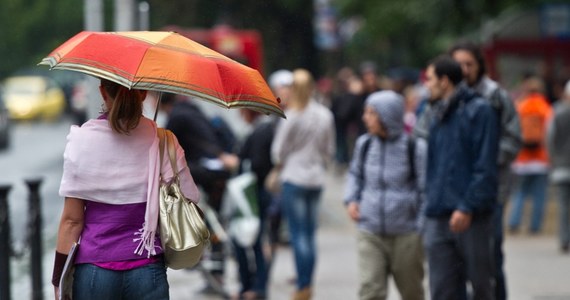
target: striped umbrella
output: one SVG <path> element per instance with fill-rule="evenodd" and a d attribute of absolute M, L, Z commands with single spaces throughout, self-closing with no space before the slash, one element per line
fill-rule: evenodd
<path fill-rule="evenodd" d="M 135 31 L 131 32 L 95 32 L 83 31 L 62 44 L 41 61 L 39 65 L 48 65 L 52 69 L 65 69 L 84 73 L 115 82 L 129 88 L 181 94 L 197 97 L 226 108 L 247 108 L 268 114 L 270 113 L 285 117 L 279 105 L 279 100 L 272 93 L 269 87 L 259 72 L 179 34 L 174 32 Z"/>

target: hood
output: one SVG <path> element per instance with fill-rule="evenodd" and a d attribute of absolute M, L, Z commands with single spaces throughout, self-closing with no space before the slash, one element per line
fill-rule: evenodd
<path fill-rule="evenodd" d="M 373 107 L 380 117 L 382 125 L 386 128 L 389 138 L 395 137 L 401 135 L 404 130 L 404 98 L 400 95 L 392 91 L 380 91 L 371 94 L 366 100 L 365 105 Z"/>

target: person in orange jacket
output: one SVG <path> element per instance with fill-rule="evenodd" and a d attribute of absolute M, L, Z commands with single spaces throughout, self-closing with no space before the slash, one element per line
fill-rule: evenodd
<path fill-rule="evenodd" d="M 528 195 L 533 199 L 533 209 L 531 218 L 530 229 L 530 233 L 540 233 L 542 222 L 546 198 L 546 192 L 548 181 L 549 161 L 545 141 L 547 126 L 552 116 L 552 109 L 548 101 L 544 95 L 544 85 L 541 79 L 537 77 L 530 77 L 525 80 L 524 85 L 525 92 L 519 101 L 516 106 L 520 119 L 523 143 L 523 147 L 512 166 L 513 172 L 518 176 L 517 185 L 514 192 L 511 212 L 509 222 L 509 227 L 512 233 L 518 231 L 521 220 L 525 200 Z"/>

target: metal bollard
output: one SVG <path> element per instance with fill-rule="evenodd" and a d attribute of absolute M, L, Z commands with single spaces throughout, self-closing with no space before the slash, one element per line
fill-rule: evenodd
<path fill-rule="evenodd" d="M 8 193 L 11 187 L 10 185 L 0 185 L 0 300 L 11 300 L 11 282 L 10 257 L 12 253 L 11 245 L 10 226 L 9 218 Z"/>
<path fill-rule="evenodd" d="M 39 187 L 42 182 L 43 178 L 34 178 L 32 179 L 26 179 L 25 181 L 29 189 L 29 234 L 28 241 L 31 247 L 31 266 L 32 288 L 32 300 L 43 300 L 42 267 L 42 236 L 41 232 L 42 224 L 40 200 Z"/>

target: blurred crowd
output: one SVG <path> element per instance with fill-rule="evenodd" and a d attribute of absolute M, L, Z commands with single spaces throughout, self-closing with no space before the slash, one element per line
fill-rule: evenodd
<path fill-rule="evenodd" d="M 244 139 L 238 139 L 223 119 L 210 119 L 192 102 L 169 95 L 162 100 L 162 109 L 168 113 L 167 127 L 175 133 L 185 151 L 196 183 L 202 188 L 207 203 L 218 215 L 223 227 L 233 215 L 223 213 L 224 187 L 239 174 L 252 171 L 257 177 L 256 201 L 251 204 L 260 224 L 253 242 L 245 244 L 230 234 L 232 253 L 228 253 L 219 236 L 213 235 L 209 272 L 210 292 L 223 292 L 224 258 L 234 254 L 239 265 L 240 290 L 235 299 L 268 299 L 272 259 L 280 243 L 288 243 L 295 253 L 296 291 L 292 299 L 311 299 L 316 259 L 315 235 L 318 225 L 319 199 L 322 193 L 326 169 L 332 167 L 337 175 L 346 176 L 346 192 L 343 200 L 349 215 L 359 226 L 358 247 L 361 287 L 356 293 L 362 299 L 386 299 L 387 279 L 392 276 L 403 299 L 425 299 L 422 283 L 426 260 L 431 299 L 507 299 L 502 247 L 504 215 L 509 232 L 515 234 L 521 230 L 524 202 L 533 199 L 528 231 L 533 235 L 541 232 L 549 182 L 556 184 L 559 202 L 559 246 L 562 253 L 568 253 L 570 241 L 570 140 L 565 133 L 570 129 L 570 83 L 564 83 L 562 88 L 535 74 L 521 74 L 520 86 L 509 92 L 486 75 L 484 58 L 476 44 L 461 41 L 442 56 L 426 64 L 426 69 L 398 68 L 382 73 L 374 62 L 365 61 L 356 68 L 345 66 L 333 76 L 315 80 L 309 71 L 302 69 L 274 71 L 267 79 L 286 113 L 286 121 L 244 109 L 240 114 L 252 129 Z"/>

